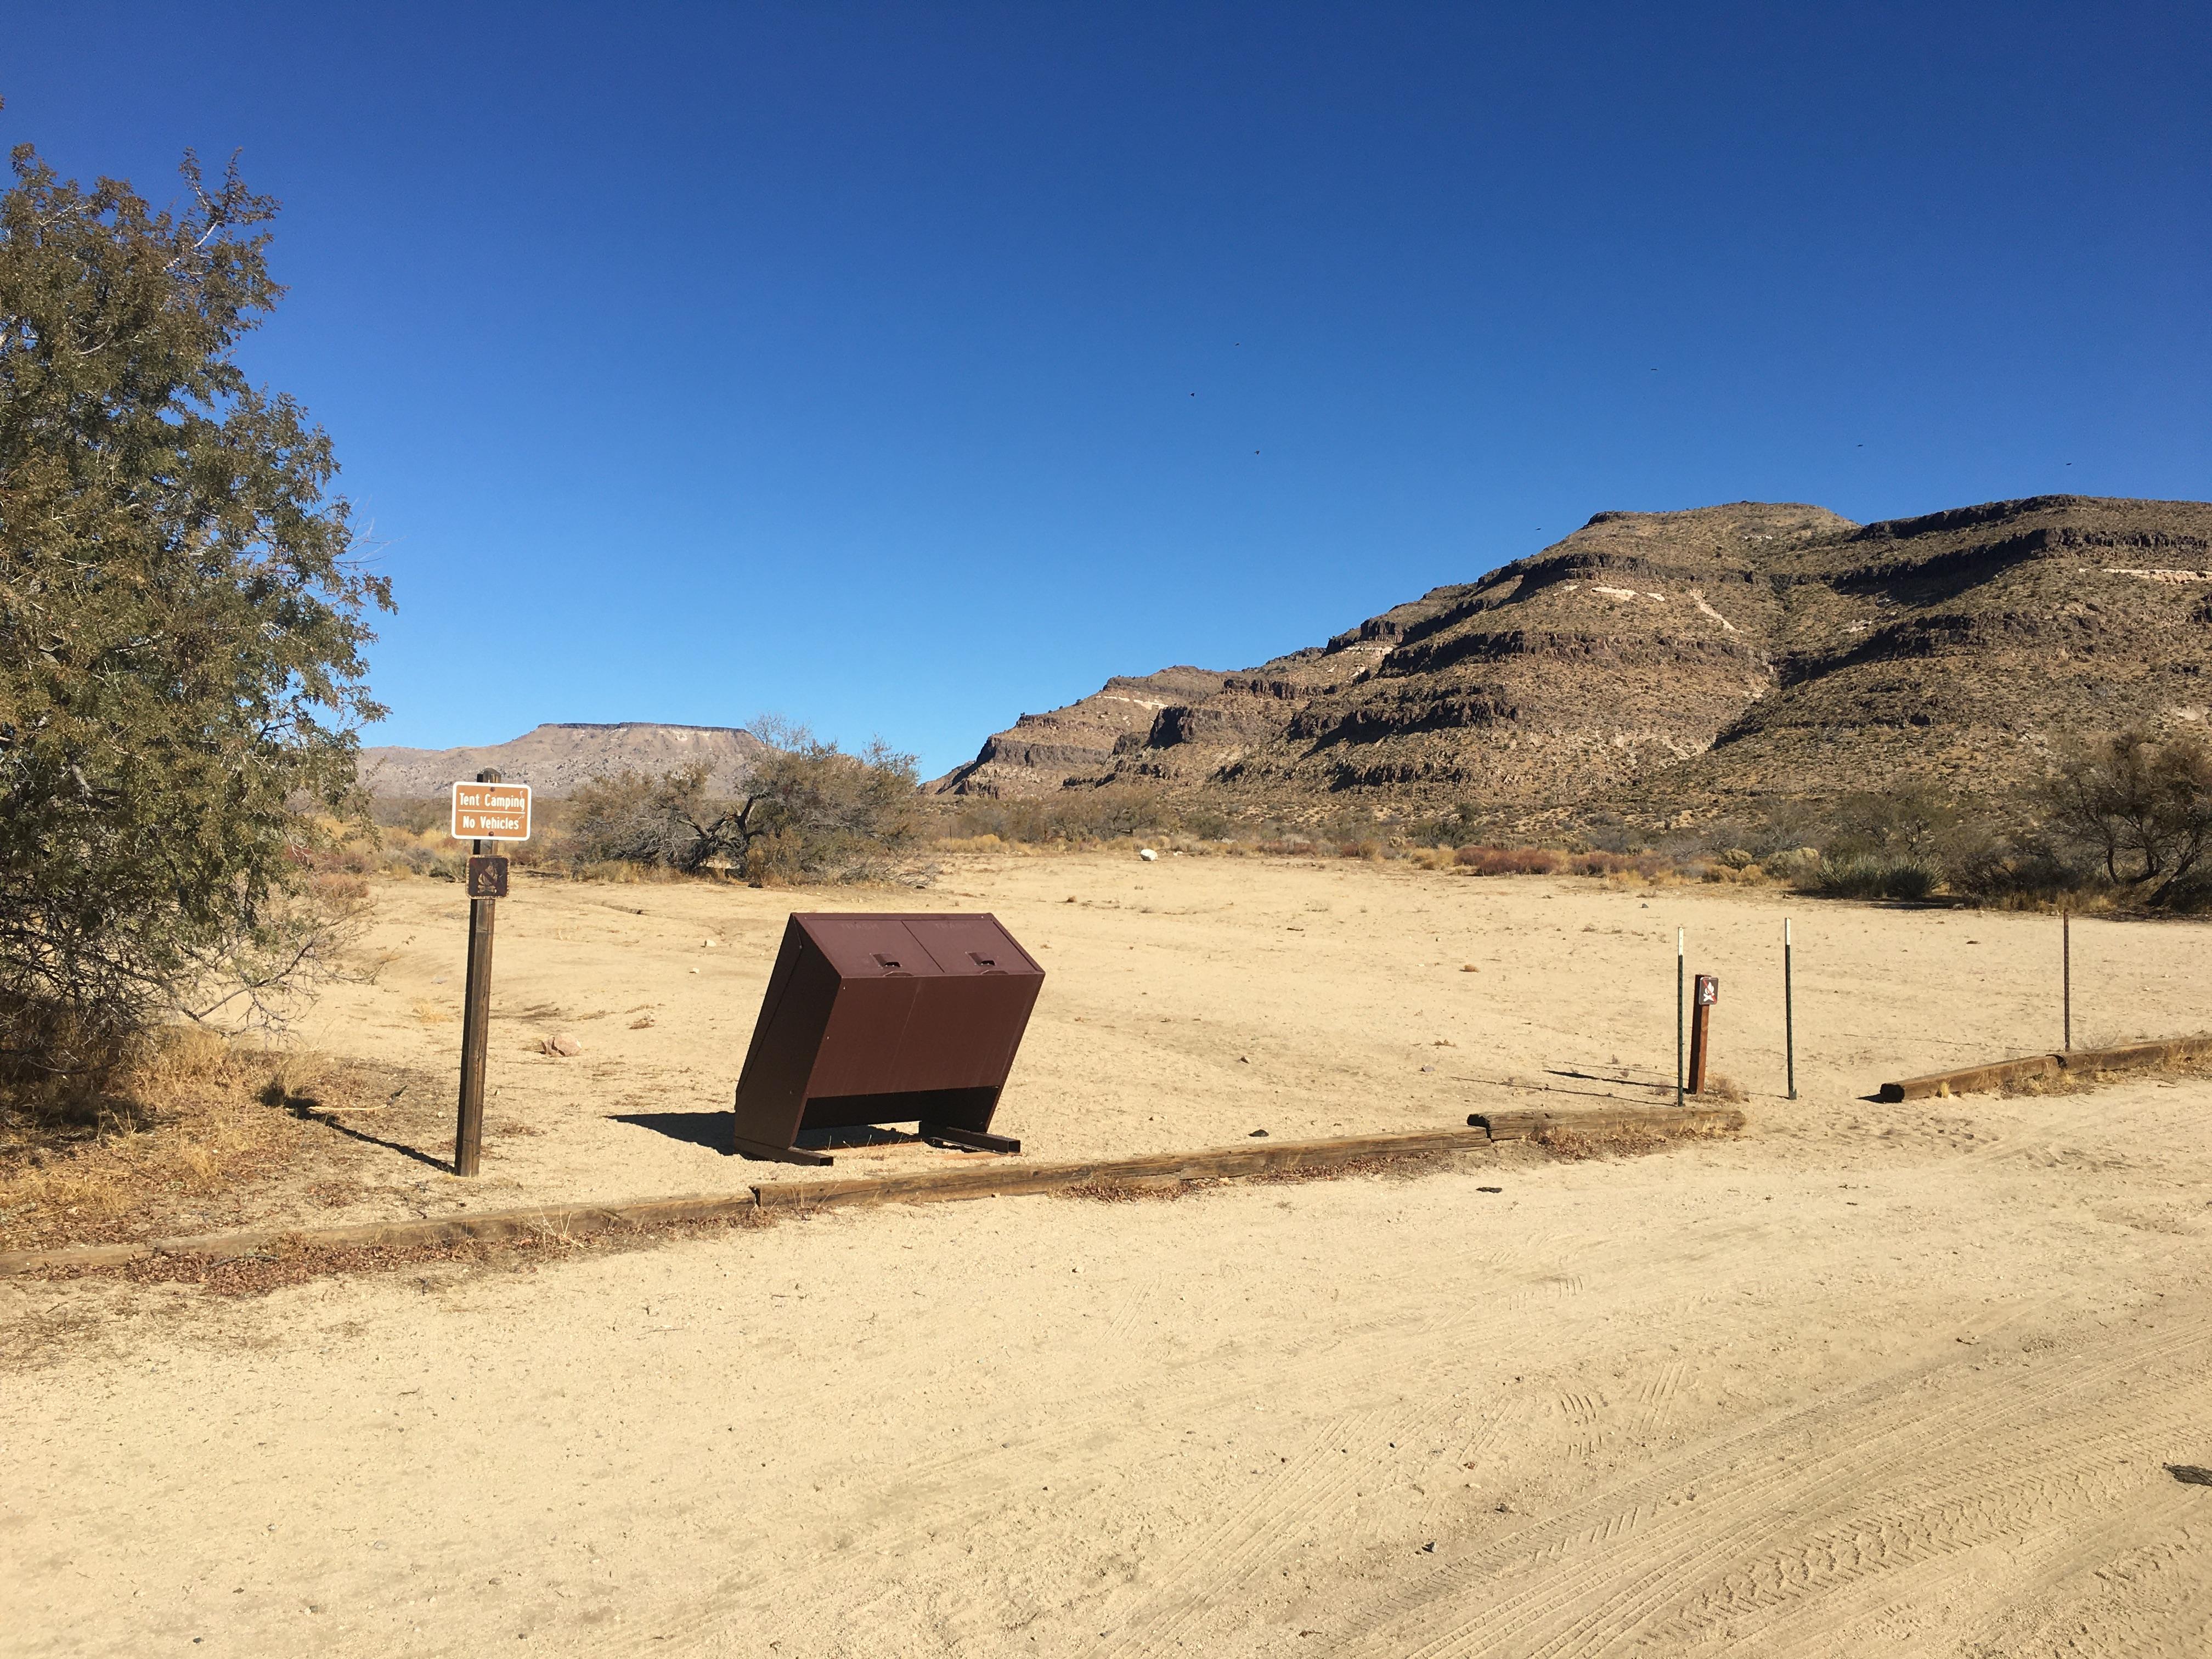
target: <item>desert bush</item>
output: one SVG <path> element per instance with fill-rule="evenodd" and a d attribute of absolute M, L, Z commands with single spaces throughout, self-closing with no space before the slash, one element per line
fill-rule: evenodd
<path fill-rule="evenodd" d="M 1942 884 L 1942 871 L 1925 863 L 1907 860 L 1898 861 L 1891 866 L 1885 885 L 1885 896 L 1895 900 L 1918 901 L 1927 899 Z"/>
<path fill-rule="evenodd" d="M 1222 841 L 1230 838 L 1233 826 L 1228 814 L 1218 809 L 1198 802 L 1178 806 L 1176 815 L 1177 822 L 1171 827 L 1189 836 L 1206 841 Z"/>
<path fill-rule="evenodd" d="M 709 768 L 702 763 L 656 777 L 631 771 L 589 781 L 567 803 L 565 842 L 570 860 L 582 865 L 659 867 L 692 874 L 713 868 L 737 869 L 755 881 L 858 880 L 880 874 L 891 857 L 912 844 L 919 832 L 914 757 L 893 752 L 879 742 L 851 754 L 799 727 L 763 719 L 755 727 L 770 746 L 752 762 L 741 796 L 723 798 L 708 792 Z"/>
<path fill-rule="evenodd" d="M 20 1105 L 98 1088 L 169 1017 L 276 1016 L 283 994 L 327 958 L 344 919 L 313 860 L 352 792 L 357 727 L 382 715 L 366 691 L 367 610 L 390 605 L 388 582 L 361 569 L 329 441 L 292 400 L 252 386 L 234 360 L 234 346 L 280 296 L 264 260 L 273 203 L 249 193 L 234 172 L 212 185 L 186 155 L 187 206 L 156 213 L 125 183 L 64 181 L 25 145 L 0 208 L 0 1086 Z"/>
<path fill-rule="evenodd" d="M 1560 854 L 1540 848 L 1514 848 L 1470 845 L 1459 848 L 1455 855 L 1456 865 L 1474 875 L 1550 874 L 1559 871 L 1563 862 Z"/>
<path fill-rule="evenodd" d="M 1765 856 L 1759 866 L 1770 876 L 1802 886 L 1822 861 L 1820 849 L 1813 847 L 1779 848 Z"/>
<path fill-rule="evenodd" d="M 415 833 L 397 825 L 380 829 L 374 860 L 376 872 L 387 875 L 410 875 L 451 880 L 463 879 L 468 854 L 466 843 L 451 839 L 443 826 Z"/>
<path fill-rule="evenodd" d="M 1635 876 L 1649 880 L 1672 870 L 1672 861 L 1659 854 L 1648 851 L 1627 853 L 1595 849 L 1569 856 L 1566 867 L 1571 873 L 1586 877 Z"/>
<path fill-rule="evenodd" d="M 2194 733 L 2157 741 L 2141 730 L 2128 730 L 2065 750 L 2039 795 L 2054 836 L 2065 848 L 2094 860 L 2106 881 L 2154 908 L 2173 908 L 2201 897 L 2212 839 L 2212 750 Z"/>
<path fill-rule="evenodd" d="M 915 756 L 894 751 L 878 739 L 854 754 L 775 721 L 759 721 L 755 726 L 774 746 L 754 762 L 748 789 L 755 832 L 744 854 L 744 872 L 752 879 L 853 881 L 880 878 L 896 855 L 913 845 L 920 835 Z"/>
<path fill-rule="evenodd" d="M 936 832 L 946 840 L 966 840 L 990 834 L 1005 842 L 1036 845 L 1094 843 L 1181 830 L 1210 840 L 1228 835 L 1231 826 L 1226 814 L 1213 807 L 1172 805 L 1158 788 L 1144 785 L 1115 784 L 1066 788 L 1037 798 L 963 797 L 936 809 Z"/>
<path fill-rule="evenodd" d="M 1866 900 L 1881 898 L 1914 901 L 1928 898 L 1942 883 L 1942 872 L 1929 864 L 1911 860 L 1865 854 L 1824 860 L 1804 874 L 1800 889 L 1822 896 Z"/>
<path fill-rule="evenodd" d="M 2078 904 L 2100 902 L 2112 890 L 2087 863 L 2062 851 L 2047 838 L 2032 832 L 2014 836 L 1986 836 L 1957 850 L 1946 864 L 1946 880 L 1952 890 L 1978 903 L 2004 907 L 2026 907 L 2069 902 Z"/>
<path fill-rule="evenodd" d="M 1955 802 L 1929 787 L 1915 783 L 1885 790 L 1856 793 L 1843 798 L 1832 810 L 1822 846 L 1824 855 L 1832 858 L 1875 857 L 1910 861 L 1934 862 L 1969 824 L 1968 817 Z"/>
<path fill-rule="evenodd" d="M 1448 851 L 1472 842 L 1481 823 L 1481 814 L 1471 803 L 1462 802 L 1455 805 L 1449 811 L 1406 824 L 1404 831 L 1407 842 L 1419 846 L 1441 848 Z"/>
<path fill-rule="evenodd" d="M 450 824 L 450 799 L 441 797 L 376 797 L 369 802 L 371 820 L 379 827 L 399 830 L 417 836 L 433 830 L 443 830 Z M 544 803 L 540 802 L 538 808 L 542 816 Z"/>
<path fill-rule="evenodd" d="M 571 795 L 564 838 L 572 857 L 583 862 L 658 865 L 695 873 L 714 860 L 743 859 L 754 830 L 752 817 L 758 798 L 741 804 L 708 795 L 707 786 L 712 767 L 702 762 L 659 776 L 632 770 L 592 778 Z"/>

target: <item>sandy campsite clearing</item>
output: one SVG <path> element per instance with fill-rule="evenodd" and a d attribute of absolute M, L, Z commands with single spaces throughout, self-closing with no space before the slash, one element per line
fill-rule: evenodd
<path fill-rule="evenodd" d="M 1768 892 L 1463 877 L 1347 862 L 1080 857 L 963 860 L 926 893 L 822 896 L 694 885 L 521 883 L 501 910 L 485 1177 L 467 1187 L 431 1167 L 448 1152 L 463 906 L 450 885 L 380 885 L 369 980 L 330 994 L 299 1040 L 397 1068 L 393 1097 L 337 1124 L 376 1175 L 286 1219 L 326 1221 L 733 1188 L 808 1172 L 730 1158 L 714 1144 L 786 912 L 794 908 L 991 909 L 1050 975 L 997 1124 L 1041 1158 L 1437 1126 L 1500 1105 L 1597 1103 L 1672 1072 L 1674 927 L 1722 984 L 1714 1066 L 1749 1091 L 1747 1134 L 1631 1159 L 1563 1163 L 1518 1147 L 1387 1176 L 1211 1188 L 1170 1203 L 1030 1198 L 847 1212 L 512 1270 L 445 1264 L 232 1297 L 109 1280 L 3 1282 L 0 1653 L 1490 1654 L 2197 1654 L 2212 1644 L 2212 1487 L 2171 1473 L 2212 1464 L 2212 1081 L 2147 1076 L 2088 1093 L 1872 1104 L 1880 1080 L 2057 1043 L 2057 923 L 2047 918 L 1808 904 Z M 2075 925 L 2077 1042 L 2198 1030 L 2210 934 L 2197 925 Z M 1799 1101 L 1781 1100 L 1780 917 L 1797 918 Z M 838 1174 L 973 1156 L 899 1146 L 839 1154 Z M 535 1052 L 566 1031 L 581 1054 Z"/>

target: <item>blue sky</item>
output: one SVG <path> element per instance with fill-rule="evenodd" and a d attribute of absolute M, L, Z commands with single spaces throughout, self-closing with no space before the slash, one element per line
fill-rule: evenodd
<path fill-rule="evenodd" d="M 389 720 L 368 740 L 440 745 L 501 740 L 544 719 L 736 723 L 775 710 L 849 743 L 878 733 L 940 772 L 1014 717 L 1168 663 L 1243 667 L 1533 550 L 1606 508 L 1679 508 L 1742 498 L 1813 501 L 1862 520 L 2047 491 L 2198 499 L 2212 494 L 2212 12 L 2201 6 L 1312 6 L 1243 5 L 52 6 L 15 11 L 0 49 L 0 140 L 34 142 L 65 173 L 124 175 L 166 200 L 187 144 L 285 201 L 273 258 L 290 296 L 244 355 L 253 376 L 299 396 L 328 430 L 399 601 L 373 657 Z"/>

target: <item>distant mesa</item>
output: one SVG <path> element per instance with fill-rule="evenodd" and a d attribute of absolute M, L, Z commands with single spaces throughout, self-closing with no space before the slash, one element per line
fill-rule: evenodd
<path fill-rule="evenodd" d="M 543 723 L 519 738 L 493 745 L 438 750 L 392 746 L 363 748 L 359 757 L 358 775 L 370 795 L 380 799 L 421 799 L 442 794 L 452 782 L 471 779 L 481 769 L 497 769 L 507 781 L 529 783 L 536 793 L 549 798 L 562 797 L 595 776 L 631 770 L 654 775 L 702 761 L 710 763 L 712 787 L 726 793 L 742 781 L 763 744 L 744 728 L 635 722 L 605 723 Z"/>
<path fill-rule="evenodd" d="M 1744 502 L 1676 512 L 1602 512 L 1562 540 L 1471 582 L 1441 586 L 1310 647 L 1236 672 L 1183 667 L 1120 678 L 1070 705 L 1021 718 L 983 743 L 975 759 L 927 786 L 938 794 L 1032 797 L 1115 783 L 1141 783 L 1234 811 L 1300 816 L 1363 802 L 1425 811 L 1466 806 L 1488 831 L 1529 834 L 1614 817 L 1646 824 L 1707 820 L 1912 780 L 1987 795 L 2039 776 L 2051 742 L 2130 724 L 2201 731 L 2212 714 L 2212 504 L 2049 495 L 1861 526 L 1815 505 Z"/>

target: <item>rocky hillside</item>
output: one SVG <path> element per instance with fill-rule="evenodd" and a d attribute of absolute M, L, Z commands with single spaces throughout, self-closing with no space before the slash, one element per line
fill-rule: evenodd
<path fill-rule="evenodd" d="M 1425 809 L 1466 803 L 1487 820 L 1528 828 L 1622 811 L 1643 822 L 1765 806 L 1914 776 L 1984 792 L 2035 774 L 2053 737 L 2144 720 L 2159 726 L 2203 721 L 2212 647 L 2212 505 L 2057 496 L 2010 501 L 1862 526 L 1814 506 L 1747 503 L 1665 514 L 1603 513 L 1563 541 L 1470 584 L 1440 588 L 1312 647 L 1237 674 L 1182 669 L 1113 684 L 1070 708 L 1029 716 L 934 787 L 948 793 L 1032 793 L 1117 780 L 1145 780 L 1257 811 L 1294 811 L 1356 799 Z M 1022 747 L 1028 734 L 1079 731 L 1084 742 Z"/>
<path fill-rule="evenodd" d="M 540 725 L 515 739 L 489 746 L 435 750 L 396 747 L 364 748 L 357 769 L 363 785 L 374 798 L 425 798 L 441 794 L 454 781 L 472 779 L 480 769 L 496 768 L 508 781 L 530 783 L 538 793 L 557 799 L 596 775 L 634 770 L 655 775 L 703 760 L 710 764 L 717 787 L 726 790 L 743 779 L 750 756 L 760 752 L 761 742 L 741 728 L 627 722 L 612 724 L 551 723 Z"/>

